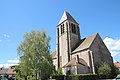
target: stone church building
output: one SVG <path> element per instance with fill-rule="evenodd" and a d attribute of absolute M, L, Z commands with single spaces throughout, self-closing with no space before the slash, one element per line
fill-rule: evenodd
<path fill-rule="evenodd" d="M 86 74 L 86 73 L 90 74 L 94 74 L 96 73 L 95 70 L 98 65 L 100 65 L 101 62 L 105 62 L 110 65 L 112 66 L 113 64 L 112 56 L 98 33 L 96 33 L 92 35 L 85 38 L 81 39 L 80 30 L 79 24 L 77 22 L 68 12 L 64 12 L 64 13 L 57 27 L 56 32 L 56 51 L 51 54 L 52 59 L 56 69 L 61 68 L 62 68 L 62 72 L 64 75 L 69 74 Z"/>

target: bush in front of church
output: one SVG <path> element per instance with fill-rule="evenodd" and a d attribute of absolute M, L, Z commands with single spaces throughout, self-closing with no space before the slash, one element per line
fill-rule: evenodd
<path fill-rule="evenodd" d="M 109 79 L 111 75 L 112 70 L 110 66 L 108 64 L 104 63 L 103 63 L 98 67 L 97 71 L 97 75 L 98 73 L 99 78 L 104 79 Z"/>
<path fill-rule="evenodd" d="M 116 77 L 118 73 L 118 69 L 114 66 L 111 66 L 107 64 L 104 62 L 102 63 L 101 63 L 99 67 L 97 69 L 97 73 L 100 79 L 108 79 L 115 78 Z"/>
<path fill-rule="evenodd" d="M 54 70 L 52 75 L 52 79 L 63 80 L 64 80 L 64 75 L 62 75 L 62 68 L 58 68 L 57 72 L 54 68 Z"/>
<path fill-rule="evenodd" d="M 66 80 L 98 80 L 98 76 L 95 74 L 78 74 L 76 75 L 70 75 L 66 77 Z"/>
<path fill-rule="evenodd" d="M 118 68 L 114 66 L 112 66 L 111 69 L 112 69 L 112 73 L 111 77 L 114 79 L 119 73 L 120 75 L 120 72 Z"/>
<path fill-rule="evenodd" d="M 76 75 L 66 75 L 68 76 L 62 75 L 56 75 L 52 76 L 52 79 L 61 80 L 98 80 L 98 76 L 95 74 L 78 74 Z"/>

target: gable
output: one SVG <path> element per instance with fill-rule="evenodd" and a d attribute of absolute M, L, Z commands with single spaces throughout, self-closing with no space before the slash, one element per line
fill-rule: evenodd
<path fill-rule="evenodd" d="M 102 39 L 99 34 L 97 34 L 94 40 L 90 46 L 90 48 L 89 49 L 93 51 L 97 51 L 96 52 L 98 51 L 105 54 L 108 53 L 110 53 L 108 49 Z"/>
<path fill-rule="evenodd" d="M 92 50 L 92 53 L 94 61 L 94 65 L 99 66 L 97 65 L 101 64 L 101 62 L 104 62 L 112 66 L 113 66 L 113 62 L 111 54 L 103 41 L 99 34 L 97 35 L 96 36 L 89 49 L 91 52 Z"/>

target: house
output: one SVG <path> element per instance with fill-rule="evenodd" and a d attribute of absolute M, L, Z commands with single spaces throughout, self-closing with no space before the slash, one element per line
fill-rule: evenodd
<path fill-rule="evenodd" d="M 102 62 L 106 62 L 108 65 L 113 66 L 113 60 L 111 54 L 107 48 L 99 34 L 97 33 L 94 34 L 85 38 L 81 38 L 80 32 L 80 28 L 78 23 L 69 13 L 65 11 L 60 21 L 57 26 L 56 33 L 56 48 L 55 53 L 54 51 L 52 55 L 53 63 L 54 64 L 56 69 L 61 68 L 62 68 L 62 72 L 64 75 L 69 74 L 95 74 L 96 67 L 100 65 Z"/>
<path fill-rule="evenodd" d="M 120 62 L 114 62 L 114 66 L 118 68 L 120 72 Z"/>
<path fill-rule="evenodd" d="M 16 73 L 15 68 L 1 68 L 0 71 L 0 76 L 8 75 L 9 78 L 15 76 Z"/>

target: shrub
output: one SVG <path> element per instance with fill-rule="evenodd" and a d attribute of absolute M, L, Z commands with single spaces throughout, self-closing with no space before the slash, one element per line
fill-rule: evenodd
<path fill-rule="evenodd" d="M 66 76 L 62 75 L 52 75 L 52 79 L 60 80 L 64 80 L 64 77 Z"/>
<path fill-rule="evenodd" d="M 112 66 L 111 69 L 112 69 L 112 73 L 111 78 L 114 78 L 120 73 L 118 68 L 114 66 Z"/>
<path fill-rule="evenodd" d="M 27 76 L 27 80 L 35 80 L 35 77 L 31 76 Z"/>
<path fill-rule="evenodd" d="M 66 78 L 66 80 L 97 80 L 98 78 L 96 74 L 79 74 L 77 75 L 71 75 Z"/>
<path fill-rule="evenodd" d="M 71 75 L 67 76 L 61 75 L 54 75 L 53 74 L 52 79 L 61 80 L 98 80 L 98 78 L 96 74 L 78 74 L 76 75 Z"/>
<path fill-rule="evenodd" d="M 57 75 L 62 75 L 62 68 L 58 68 L 57 73 Z"/>
<path fill-rule="evenodd" d="M 111 76 L 112 72 L 111 74 L 112 70 L 111 68 L 108 64 L 104 63 L 103 63 L 98 67 L 97 72 L 97 73 L 100 79 L 105 78 L 103 79 L 107 79 L 111 78 Z"/>

